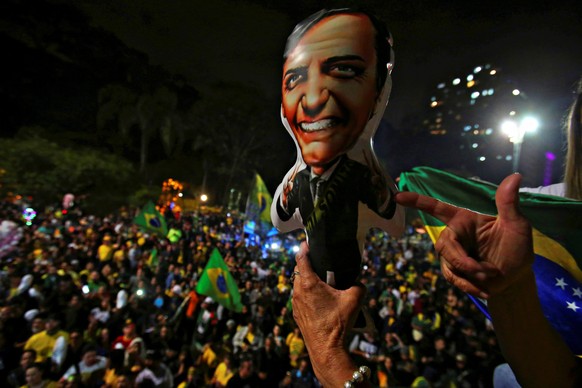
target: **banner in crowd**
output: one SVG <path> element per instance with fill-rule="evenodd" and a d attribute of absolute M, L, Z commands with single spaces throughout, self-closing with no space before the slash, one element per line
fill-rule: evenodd
<path fill-rule="evenodd" d="M 256 222 L 262 221 L 271 224 L 270 209 L 272 201 L 272 197 L 258 172 L 255 176 L 255 182 L 247 200 L 247 204 L 245 213 L 248 220 L 253 220 Z"/>
<path fill-rule="evenodd" d="M 544 314 L 570 347 L 575 354 L 582 356 L 582 278 L 582 202 L 557 197 L 528 193 L 520 193 L 520 210 L 528 219 L 532 225 L 535 260 L 533 265 L 538 291 Z M 497 186 L 489 182 L 467 179 L 429 167 L 417 167 L 411 172 L 401 174 L 399 185 L 401 190 L 420 193 L 460 207 L 487 214 L 496 215 L 495 194 Z M 441 221 L 423 212 L 419 213 L 434 243 L 445 226 Z M 485 300 L 471 297 L 488 317 Z"/>
<path fill-rule="evenodd" d="M 200 294 L 208 296 L 218 303 L 233 311 L 240 312 L 242 311 L 241 297 L 237 285 L 219 251 L 215 248 L 212 252 L 209 260 L 196 287 L 196 292 Z"/>
<path fill-rule="evenodd" d="M 149 201 L 142 209 L 142 210 L 134 219 L 134 224 L 140 226 L 143 230 L 147 232 L 154 233 L 161 237 L 166 237 L 168 233 L 168 230 L 165 218 L 162 216 L 156 208 L 153 202 Z"/>

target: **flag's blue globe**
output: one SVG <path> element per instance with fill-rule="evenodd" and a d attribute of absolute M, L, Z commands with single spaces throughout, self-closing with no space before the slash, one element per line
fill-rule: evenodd
<path fill-rule="evenodd" d="M 160 228 L 161 226 L 161 222 L 158 217 L 154 217 L 150 219 L 149 222 L 150 225 L 155 228 Z"/>
<path fill-rule="evenodd" d="M 218 289 L 221 293 L 227 293 L 228 291 L 227 287 L 226 280 L 223 274 L 222 273 L 217 277 L 216 281 L 216 285 Z"/>

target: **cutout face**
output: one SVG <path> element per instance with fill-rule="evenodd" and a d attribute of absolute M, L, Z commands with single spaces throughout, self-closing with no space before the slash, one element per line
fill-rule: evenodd
<path fill-rule="evenodd" d="M 283 232 L 304 228 L 310 250 L 311 263 L 318 276 L 337 288 L 347 288 L 354 284 L 360 271 L 361 258 L 366 234 L 371 227 L 382 228 L 394 236 L 400 235 L 404 228 L 404 212 L 392 199 L 397 189 L 390 177 L 383 171 L 372 150 L 372 138 L 383 114 L 391 87 L 390 37 L 380 33 L 377 21 L 367 14 L 345 10 L 331 10 L 318 13 L 298 24 L 288 40 L 282 80 L 282 122 L 297 146 L 297 161 L 284 177 L 275 194 L 271 210 L 271 218 L 275 226 Z"/>
<path fill-rule="evenodd" d="M 374 45 L 374 28 L 366 15 L 340 14 L 326 18 L 307 31 L 287 58 L 283 68 L 282 99 L 283 114 L 287 120 L 300 147 L 303 159 L 309 165 L 321 172 L 339 156 L 346 153 L 355 143 L 362 133 L 366 124 L 373 113 L 378 94 L 376 79 L 376 55 Z"/>

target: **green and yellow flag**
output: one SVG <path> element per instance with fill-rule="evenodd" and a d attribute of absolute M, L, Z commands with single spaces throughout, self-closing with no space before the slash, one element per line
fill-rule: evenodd
<path fill-rule="evenodd" d="M 533 245 L 535 257 L 533 266 L 539 299 L 545 316 L 575 354 L 582 357 L 582 278 L 582 202 L 563 198 L 530 193 L 520 193 L 519 203 L 521 212 L 527 217 L 533 228 Z M 409 172 L 401 174 L 399 183 L 401 190 L 412 191 L 432 197 L 456 206 L 491 215 L 497 215 L 495 200 L 496 185 L 487 182 L 469 179 L 428 167 L 418 167 Z M 442 222 L 428 214 L 418 212 L 434 243 L 446 226 Z M 472 298 L 478 307 L 489 317 L 486 301 L 476 298 Z"/>
<path fill-rule="evenodd" d="M 255 174 L 255 183 L 252 189 L 247 202 L 246 213 L 247 219 L 254 221 L 257 223 L 264 222 L 271 224 L 270 212 L 272 200 L 272 197 L 259 174 Z"/>
<path fill-rule="evenodd" d="M 211 256 L 201 276 L 196 288 L 197 293 L 211 297 L 213 300 L 231 310 L 238 312 L 242 311 L 242 306 L 240 294 L 236 283 L 218 250 L 215 248 L 211 254 Z"/>
<path fill-rule="evenodd" d="M 134 223 L 142 228 L 146 232 L 154 233 L 161 237 L 166 237 L 168 233 L 168 230 L 165 218 L 159 213 L 155 207 L 154 203 L 150 201 L 143 207 L 141 212 L 134 218 Z"/>

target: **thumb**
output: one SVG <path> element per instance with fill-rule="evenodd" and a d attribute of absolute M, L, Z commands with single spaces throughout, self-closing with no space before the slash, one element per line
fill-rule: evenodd
<path fill-rule="evenodd" d="M 300 273 L 301 277 L 306 280 L 313 276 L 318 277 L 315 273 L 312 268 L 309 257 L 309 246 L 305 241 L 300 244 L 300 249 L 296 256 L 296 261 L 297 269 Z"/>
<path fill-rule="evenodd" d="M 508 221 L 513 221 L 522 217 L 519 208 L 519 187 L 521 180 L 521 175 L 516 173 L 505 178 L 498 187 L 495 198 L 499 218 Z"/>

